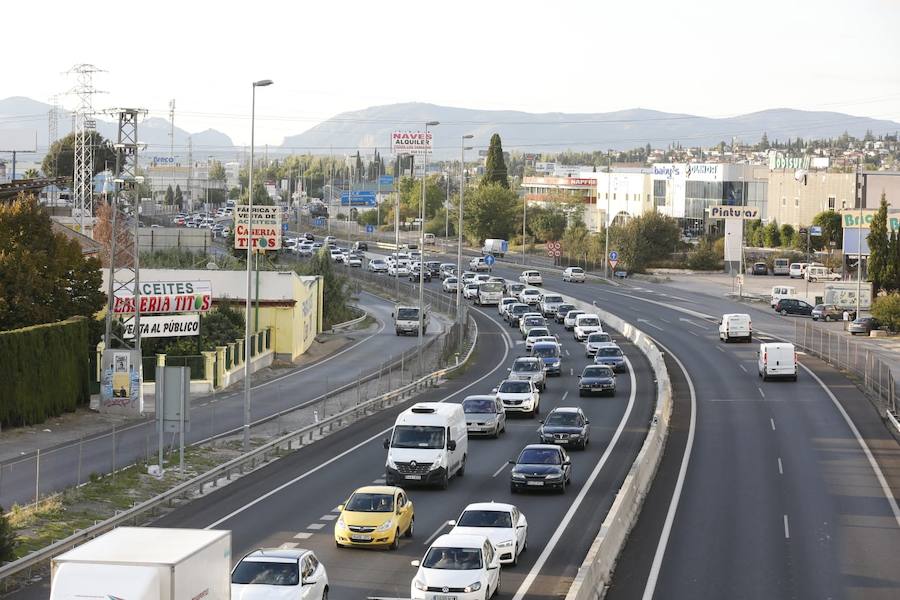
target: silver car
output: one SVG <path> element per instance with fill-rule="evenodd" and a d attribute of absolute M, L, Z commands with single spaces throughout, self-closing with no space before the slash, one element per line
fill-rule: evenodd
<path fill-rule="evenodd" d="M 564 303 L 563 297 L 558 294 L 551 294 L 545 293 L 542 297 L 539 307 L 541 313 L 546 317 L 555 317 L 558 307 Z"/>
<path fill-rule="evenodd" d="M 541 391 L 546 390 L 546 375 L 543 361 L 537 357 L 519 357 L 514 361 L 513 365 L 509 370 L 509 379 L 516 380 L 529 380 Z"/>
<path fill-rule="evenodd" d="M 466 421 L 468 435 L 485 435 L 496 438 L 501 433 L 505 432 L 506 420 L 506 414 L 501 400 L 496 395 L 473 395 L 465 398 L 462 403 Z"/>
<path fill-rule="evenodd" d="M 585 343 L 585 351 L 587 357 L 592 357 L 596 355 L 598 349 L 602 344 L 609 343 L 613 341 L 609 333 L 601 332 L 590 333 Z"/>

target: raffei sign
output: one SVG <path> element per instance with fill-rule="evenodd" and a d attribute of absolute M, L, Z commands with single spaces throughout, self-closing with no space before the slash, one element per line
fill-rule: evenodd
<path fill-rule="evenodd" d="M 212 294 L 210 281 L 192 281 L 158 282 L 149 281 L 140 283 L 140 314 L 200 312 L 208 312 L 212 306 Z M 118 314 L 133 314 L 135 310 L 135 303 L 133 294 L 116 295 L 113 305 L 113 313 Z"/>
<path fill-rule="evenodd" d="M 391 133 L 391 151 L 394 155 L 405 154 L 423 155 L 432 153 L 432 132 L 408 132 L 396 131 Z"/>
<path fill-rule="evenodd" d="M 723 205 L 721 206 L 711 206 L 709 209 L 709 217 L 712 219 L 737 219 L 754 220 L 759 218 L 759 208 L 746 206 L 733 206 Z"/>

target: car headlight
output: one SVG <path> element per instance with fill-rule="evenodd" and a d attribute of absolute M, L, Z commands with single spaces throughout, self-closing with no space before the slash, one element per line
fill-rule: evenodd
<path fill-rule="evenodd" d="M 441 462 L 440 460 L 432 463 L 431 463 L 429 470 L 435 470 L 441 467 Z"/>
<path fill-rule="evenodd" d="M 571 432 L 570 437 L 575 438 L 579 438 L 583 435 L 580 433 L 572 433 Z"/>
<path fill-rule="evenodd" d="M 392 528 L 393 521 L 390 519 L 383 523 L 378 526 L 375 530 L 377 532 L 383 532 L 387 531 Z"/>
<path fill-rule="evenodd" d="M 413 584 L 416 589 L 420 591 L 426 591 L 427 587 L 425 583 L 417 579 L 413 579 Z"/>
<path fill-rule="evenodd" d="M 558 360 L 551 361 L 550 366 L 553 367 L 559 367 L 561 363 L 560 364 L 560 360 L 556 359 Z"/>
<path fill-rule="evenodd" d="M 545 479 L 551 480 L 555 480 L 563 478 L 561 474 L 549 474 L 545 476 Z"/>
<path fill-rule="evenodd" d="M 520 473 L 512 473 L 512 478 L 515 479 L 520 480 L 524 480 L 526 476 Z"/>
<path fill-rule="evenodd" d="M 392 469 L 396 469 L 397 466 L 395 462 L 390 455 L 387 458 L 387 466 Z"/>
<path fill-rule="evenodd" d="M 471 584 L 467 586 L 463 589 L 463 592 L 466 593 L 475 592 L 481 589 L 482 585 L 480 581 Z"/>
<path fill-rule="evenodd" d="M 336 523 L 338 529 L 346 529 L 346 525 L 342 518 L 339 518 Z"/>
<path fill-rule="evenodd" d="M 513 540 L 507 540 L 497 544 L 498 549 L 499 548 L 503 548 L 510 547 L 513 545 Z"/>

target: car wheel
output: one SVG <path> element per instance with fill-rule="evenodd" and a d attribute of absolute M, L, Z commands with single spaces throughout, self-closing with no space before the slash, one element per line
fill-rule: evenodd
<path fill-rule="evenodd" d="M 830 318 L 828 315 L 825 315 L 823 319 L 826 322 L 828 322 Z"/>
<path fill-rule="evenodd" d="M 513 550 L 513 554 L 511 566 L 515 568 L 518 564 L 518 547 L 514 545 Z M 498 583 L 498 588 L 499 586 L 499 581 Z"/>
<path fill-rule="evenodd" d="M 565 480 L 563 480 L 563 482 L 558 490 L 560 494 L 565 494 L 567 485 L 568 482 Z"/>
<path fill-rule="evenodd" d="M 782 316 L 786 316 L 788 314 L 786 310 L 785 311 L 784 309 L 780 311 L 780 313 Z"/>
<path fill-rule="evenodd" d="M 448 489 L 449 485 L 449 475 L 445 472 L 439 484 L 440 489 L 444 490 Z"/>
<path fill-rule="evenodd" d="M 412 518 L 410 522 L 410 524 L 405 534 L 405 537 L 409 538 L 413 537 L 414 531 L 414 518 Z"/>
<path fill-rule="evenodd" d="M 328 589 L 327 587 L 323 589 L 323 594 L 322 592 L 321 600 L 327 600 L 328 596 Z"/>
<path fill-rule="evenodd" d="M 585 394 L 583 390 L 579 390 L 579 396 L 584 398 Z"/>
<path fill-rule="evenodd" d="M 392 542 L 389 547 L 390 551 L 395 551 L 399 548 L 400 542 L 400 531 L 398 527 L 395 532 L 395 536 Z"/>
<path fill-rule="evenodd" d="M 510 492 L 511 494 L 515 494 L 519 492 L 518 491 L 515 485 L 511 483 L 510 484 Z"/>
<path fill-rule="evenodd" d="M 458 470 L 457 471 L 456 475 L 461 477 L 465 475 L 466 459 L 466 455 L 464 454 L 461 464 Z"/>

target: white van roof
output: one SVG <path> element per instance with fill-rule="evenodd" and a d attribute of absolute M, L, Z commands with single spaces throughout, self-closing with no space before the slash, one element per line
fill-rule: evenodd
<path fill-rule="evenodd" d="M 743 313 L 726 313 L 728 314 L 723 314 L 723 320 L 728 320 L 734 318 L 743 318 L 750 319 L 750 318 L 749 314 Z"/>
<path fill-rule="evenodd" d="M 448 420 L 459 414 L 458 418 L 464 419 L 463 407 L 459 404 L 451 403 L 421 402 L 414 405 L 400 414 L 397 418 L 395 425 L 435 425 L 444 426 Z"/>
<path fill-rule="evenodd" d="M 785 351 L 789 351 L 793 353 L 795 350 L 793 344 L 784 342 L 774 342 L 770 343 L 760 343 L 760 352 Z"/>

